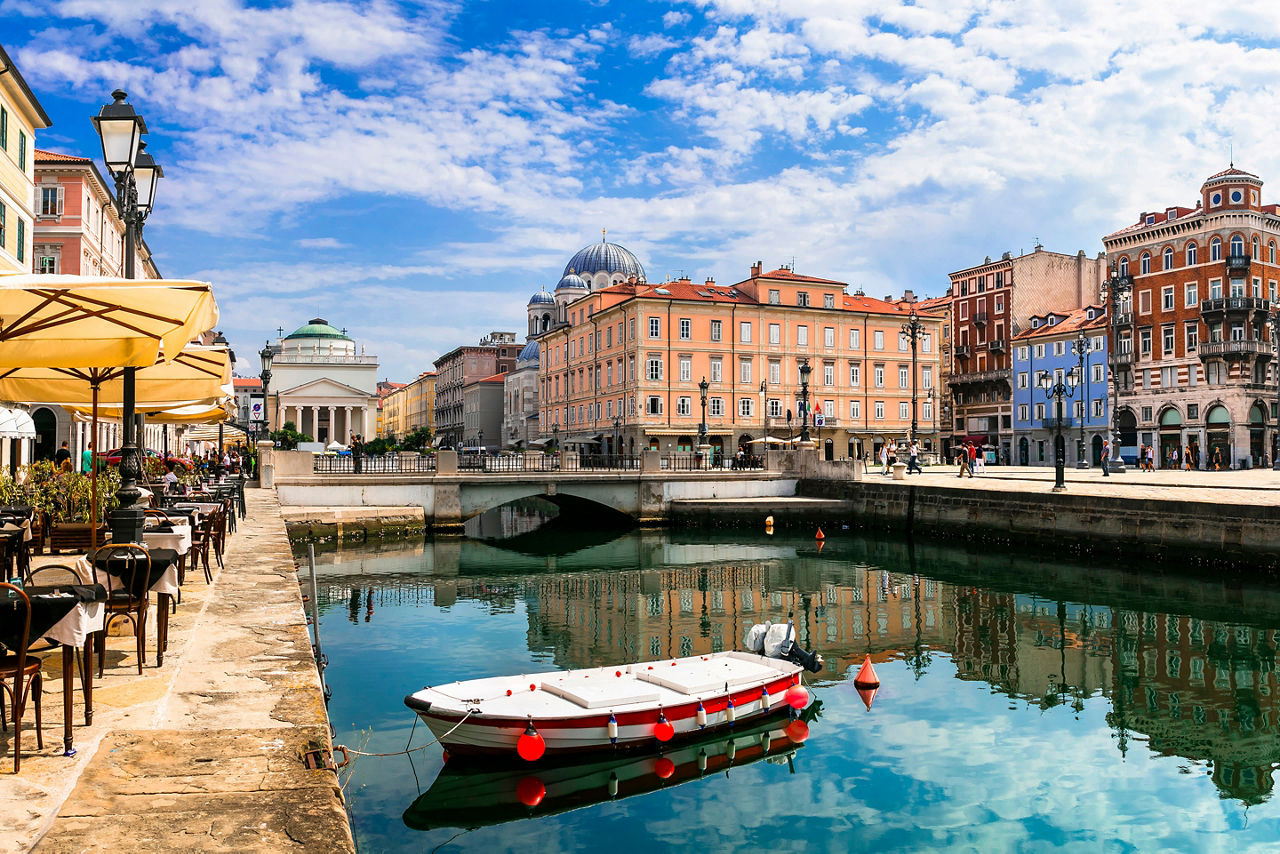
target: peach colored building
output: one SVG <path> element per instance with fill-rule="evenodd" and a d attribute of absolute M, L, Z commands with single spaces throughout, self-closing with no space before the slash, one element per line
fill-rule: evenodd
<path fill-rule="evenodd" d="M 764 435 L 785 439 L 801 434 L 801 365 L 809 365 L 810 434 L 828 460 L 873 454 L 884 442 L 905 442 L 912 420 L 912 356 L 910 344 L 901 331 L 911 306 L 847 293 L 845 283 L 778 269 L 766 273 L 758 262 L 747 279 L 729 286 L 683 279 L 651 285 L 635 277 L 588 291 L 559 307 L 550 329 L 540 335 L 540 423 L 542 436 L 585 452 L 693 451 L 703 415 L 698 383 L 705 378 L 708 384 L 705 418 L 709 441 L 717 453 L 733 454 L 741 444 L 757 451 Z M 914 369 L 921 440 L 927 440 L 934 415 L 927 393 L 936 388 L 939 374 L 938 342 L 943 318 L 926 313 Z"/>
<path fill-rule="evenodd" d="M 34 153 L 34 230 L 31 268 L 32 272 L 98 276 L 124 276 L 124 225 L 114 206 L 112 191 L 91 159 L 36 149 Z M 160 278 L 152 259 L 149 247 L 142 240 L 134 262 L 140 278 Z"/>

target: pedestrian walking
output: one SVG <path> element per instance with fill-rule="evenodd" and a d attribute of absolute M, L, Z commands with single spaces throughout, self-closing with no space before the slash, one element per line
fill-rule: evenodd
<path fill-rule="evenodd" d="M 971 476 L 975 468 L 978 473 L 985 473 L 985 451 L 978 450 L 977 446 L 971 446 L 970 460 L 974 464 L 971 468 Z"/>
<path fill-rule="evenodd" d="M 1192 470 L 1193 460 L 1191 446 L 1189 445 L 1184 447 L 1183 454 L 1184 471 L 1188 471 Z"/>
<path fill-rule="evenodd" d="M 880 454 L 880 462 L 882 470 L 882 475 L 889 476 L 889 458 L 888 445 L 886 444 L 881 447 Z"/>
<path fill-rule="evenodd" d="M 1109 476 L 1110 446 L 1109 440 L 1103 438 L 1101 453 L 1101 466 L 1103 477 Z"/>
<path fill-rule="evenodd" d="M 353 461 L 353 469 L 354 473 L 358 474 L 362 472 L 362 463 L 363 443 L 360 434 L 355 434 L 351 442 L 351 450 Z"/>
<path fill-rule="evenodd" d="M 909 449 L 909 457 L 907 471 L 907 475 L 913 472 L 918 473 L 923 473 L 918 461 L 919 451 L 919 446 L 917 440 L 912 440 Z"/>
<path fill-rule="evenodd" d="M 1212 462 L 1214 467 L 1214 471 L 1219 471 L 1222 463 L 1221 448 L 1215 447 L 1212 453 Z"/>
<path fill-rule="evenodd" d="M 958 478 L 963 478 L 968 466 L 968 453 L 966 445 L 960 445 L 956 454 L 955 459 L 958 465 Z"/>

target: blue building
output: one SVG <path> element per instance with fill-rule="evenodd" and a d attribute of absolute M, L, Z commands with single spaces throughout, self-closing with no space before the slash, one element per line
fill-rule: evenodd
<path fill-rule="evenodd" d="M 1073 370 L 1081 374 L 1071 396 L 1064 398 L 1061 429 L 1065 440 L 1067 466 L 1074 466 L 1082 457 L 1091 465 L 1098 465 L 1102 454 L 1102 444 L 1109 434 L 1109 411 L 1106 313 L 1100 304 L 1066 312 L 1054 312 L 1030 318 L 1030 327 L 1012 337 L 1013 431 L 1013 460 L 1015 464 L 1052 466 L 1054 462 L 1054 437 L 1057 431 L 1055 399 L 1040 387 L 1039 376 L 1047 371 L 1055 382 L 1067 380 Z"/>

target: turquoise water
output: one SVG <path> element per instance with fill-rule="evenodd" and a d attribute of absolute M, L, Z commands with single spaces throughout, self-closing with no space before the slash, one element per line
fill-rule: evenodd
<path fill-rule="evenodd" d="M 439 747 L 391 758 L 359 758 L 343 777 L 361 851 L 636 851 L 687 849 L 1050 851 L 1274 851 L 1280 842 L 1280 812 L 1271 791 L 1280 755 L 1280 702 L 1275 670 L 1280 585 L 1165 574 L 1162 567 L 1107 567 L 845 536 L 829 536 L 820 552 L 813 540 L 743 533 L 534 531 L 507 519 L 505 529 L 523 533 L 507 541 L 440 540 L 320 553 L 321 624 L 336 741 L 371 753 L 402 750 L 414 726 L 402 697 L 424 685 L 480 676 L 578 667 L 734 648 L 747 624 L 794 614 L 802 642 L 824 653 L 829 667 L 815 681 L 808 740 L 798 746 L 780 732 L 739 734 L 732 763 L 723 737 L 671 756 L 666 769 L 649 757 L 559 771 L 445 768 Z M 852 675 L 870 653 L 883 684 L 869 712 L 852 686 Z M 528 775 L 547 792 L 537 808 L 523 807 L 515 794 Z M 418 725 L 413 744 L 430 740 Z"/>

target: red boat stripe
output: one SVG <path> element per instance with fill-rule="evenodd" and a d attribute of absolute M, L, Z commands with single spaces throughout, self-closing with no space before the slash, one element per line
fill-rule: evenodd
<path fill-rule="evenodd" d="M 722 712 L 728 707 L 727 699 L 722 696 L 713 699 L 695 700 L 679 705 L 615 715 L 619 727 L 657 722 L 661 713 L 672 723 L 695 718 L 700 701 L 708 715 Z M 606 712 L 600 715 L 586 717 L 560 718 L 535 721 L 535 727 L 541 730 L 578 729 L 595 727 L 605 728 L 609 721 L 610 713 Z M 504 728 L 519 728 L 522 732 L 527 724 L 527 717 L 486 718 L 474 716 L 467 721 L 468 725 Z M 736 707 L 759 702 L 763 694 L 761 687 L 754 687 L 731 695 Z M 792 682 L 793 676 L 785 676 L 766 684 L 768 692 L 775 701 L 780 699 Z M 463 714 L 443 714 L 433 707 L 426 715 L 451 723 L 462 720 Z"/>

